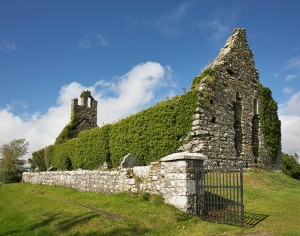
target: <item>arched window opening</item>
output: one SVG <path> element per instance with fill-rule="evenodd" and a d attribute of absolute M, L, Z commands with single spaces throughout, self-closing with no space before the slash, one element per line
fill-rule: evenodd
<path fill-rule="evenodd" d="M 91 108 L 92 102 L 92 100 L 89 96 L 88 98 L 88 104 L 87 104 L 89 108 Z"/>
<path fill-rule="evenodd" d="M 253 113 L 254 115 L 258 115 L 259 114 L 258 107 L 258 102 L 256 98 L 254 98 L 253 103 Z"/>
<path fill-rule="evenodd" d="M 233 104 L 234 116 L 234 121 L 235 139 L 234 138 L 236 153 L 237 153 L 237 157 L 241 157 L 240 156 L 242 152 L 242 128 L 241 124 L 242 112 L 242 100 L 239 93 L 238 91 L 236 94 L 236 100 Z"/>
<path fill-rule="evenodd" d="M 252 127 L 252 146 L 253 154 L 255 158 L 254 162 L 256 163 L 259 155 L 258 151 L 259 149 L 259 137 L 258 133 L 259 129 L 259 124 L 258 107 L 258 102 L 256 98 L 253 101 L 253 110 Z"/>

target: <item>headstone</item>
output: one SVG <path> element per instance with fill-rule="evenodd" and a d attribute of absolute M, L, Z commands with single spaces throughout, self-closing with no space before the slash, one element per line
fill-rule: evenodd
<path fill-rule="evenodd" d="M 134 166 L 138 166 L 139 164 L 139 162 L 136 156 L 132 154 L 127 154 L 124 158 L 122 162 L 121 163 L 121 169 L 126 168 L 133 168 Z"/>

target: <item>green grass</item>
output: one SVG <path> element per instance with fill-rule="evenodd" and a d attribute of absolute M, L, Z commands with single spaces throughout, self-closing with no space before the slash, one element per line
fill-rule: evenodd
<path fill-rule="evenodd" d="M 72 189 L 39 185 L 32 185 L 23 183 L 2 185 L 0 189 L 0 236 L 5 235 L 100 235 L 106 236 L 111 235 L 300 235 L 300 181 L 295 180 L 281 173 L 263 173 L 245 172 L 244 177 L 244 200 L 246 216 L 246 227 L 241 227 L 205 222 L 196 217 L 191 217 L 169 205 L 161 203 L 160 197 L 143 194 L 137 195 L 125 193 L 112 195 L 83 192 L 78 192 Z"/>

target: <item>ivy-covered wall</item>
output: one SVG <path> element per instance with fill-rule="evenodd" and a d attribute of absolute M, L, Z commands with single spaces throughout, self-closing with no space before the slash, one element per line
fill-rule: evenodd
<path fill-rule="evenodd" d="M 158 160 L 163 157 L 174 152 L 177 152 L 177 150 L 187 136 L 191 128 L 191 124 L 193 120 L 193 115 L 197 105 L 197 93 L 194 91 L 190 91 L 183 95 L 173 97 L 172 99 L 163 101 L 148 109 L 126 118 L 112 125 L 110 136 L 110 141 L 111 159 L 114 166 L 118 165 L 126 154 L 132 153 L 138 157 L 141 164 L 148 164 L 152 161 Z"/>
<path fill-rule="evenodd" d="M 101 166 L 104 162 L 110 163 L 115 167 L 119 165 L 126 154 L 132 153 L 138 157 L 141 165 L 148 164 L 176 151 L 180 145 L 184 142 L 190 130 L 193 119 L 193 115 L 198 103 L 196 91 L 190 91 L 180 96 L 176 96 L 171 99 L 164 100 L 149 108 L 125 118 L 113 124 L 108 124 L 101 127 L 80 132 L 76 139 L 72 139 L 60 144 L 48 146 L 46 158 L 50 164 L 62 170 L 67 170 L 80 168 L 85 169 L 95 169 Z"/>
<path fill-rule="evenodd" d="M 278 117 L 277 110 L 277 102 L 274 101 L 271 90 L 269 88 L 265 87 L 261 84 L 259 84 L 259 97 L 260 105 L 259 103 L 260 119 L 261 129 L 264 135 L 264 139 L 267 147 L 268 152 L 268 156 L 272 164 L 275 164 L 279 152 L 281 152 L 281 123 Z"/>
<path fill-rule="evenodd" d="M 226 165 L 233 166 L 241 163 L 246 167 L 259 167 L 280 169 L 280 152 L 281 144 L 280 122 L 277 115 L 277 105 L 271 95 L 270 90 L 260 85 L 258 69 L 256 69 L 253 54 L 248 44 L 245 29 L 234 29 L 232 36 L 228 39 L 217 58 L 198 76 L 192 82 L 191 89 L 198 91 L 199 106 L 195 112 L 195 118 L 192 123 L 191 132 L 191 140 L 180 147 L 181 151 L 195 152 L 204 154 L 209 158 L 210 164 L 218 166 Z M 259 112 L 256 110 L 259 106 Z"/>

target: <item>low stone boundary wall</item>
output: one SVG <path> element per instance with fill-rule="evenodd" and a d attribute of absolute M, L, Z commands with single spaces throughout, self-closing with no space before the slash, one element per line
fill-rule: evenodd
<path fill-rule="evenodd" d="M 159 162 L 153 162 L 148 166 L 127 166 L 119 171 L 102 171 L 98 170 L 90 171 L 86 170 L 68 171 L 53 171 L 32 173 L 28 172 L 23 173 L 22 180 L 33 184 L 40 184 L 60 186 L 73 188 L 79 191 L 86 191 L 113 194 L 128 191 L 135 193 L 142 192 L 146 192 L 152 194 L 161 194 L 165 202 L 174 206 L 188 213 L 195 214 L 195 203 L 196 197 L 194 167 L 201 167 L 206 157 L 201 154 L 193 153 L 186 153 L 175 153 L 165 157 Z M 137 163 L 134 161 L 129 161 L 129 163 Z"/>

